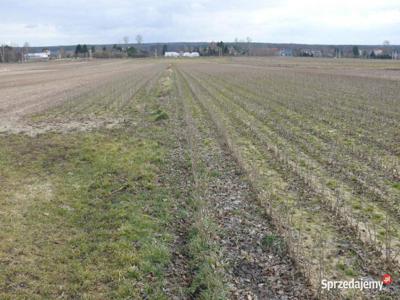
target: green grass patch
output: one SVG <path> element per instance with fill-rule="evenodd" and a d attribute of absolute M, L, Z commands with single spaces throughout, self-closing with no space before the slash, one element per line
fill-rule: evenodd
<path fill-rule="evenodd" d="M 163 271 L 170 258 L 168 243 L 172 239 L 165 226 L 170 222 L 168 194 L 156 183 L 165 154 L 157 141 L 133 136 L 123 131 L 67 135 L 47 134 L 34 139 L 21 136 L 11 136 L 2 140 L 1 173 L 12 185 L 9 190 L 0 194 L 3 209 L 15 214 L 14 218 L 2 221 L 2 234 L 1 258 L 6 261 L 0 270 L 0 297 L 16 296 L 25 297 L 56 297 L 62 295 L 71 297 L 120 298 L 151 296 L 157 298 L 162 297 L 162 281 Z M 10 253 L 13 249 L 18 253 Z"/>
<path fill-rule="evenodd" d="M 167 113 L 158 105 L 157 88 L 146 95 L 146 102 L 141 102 L 143 113 L 134 112 L 129 105 L 126 112 L 136 121 L 132 123 L 141 125 L 110 130 L 100 129 L 88 133 L 51 133 L 40 135 L 34 138 L 23 135 L 7 135 L 0 138 L 0 184 L 5 187 L 0 190 L 0 203 L 3 213 L 0 219 L 0 295 L 0 299 L 53 299 L 57 298 L 110 299 L 166 299 L 164 273 L 171 259 L 170 248 L 173 240 L 170 226 L 173 222 L 172 190 L 163 184 L 163 179 L 169 176 L 170 169 L 168 163 L 171 141 L 165 126 L 158 126 L 153 117 L 163 115 L 160 119 L 167 120 Z M 155 107 L 160 107 L 156 115 L 151 114 Z"/>
<path fill-rule="evenodd" d="M 280 255 L 284 255 L 286 252 L 286 245 L 282 238 L 273 234 L 269 235 L 267 235 L 262 238 L 261 243 L 262 247 L 266 250 L 271 251 L 276 254 Z"/>
<path fill-rule="evenodd" d="M 169 119 L 169 115 L 164 111 L 161 109 L 159 108 L 153 112 L 152 113 L 153 117 L 154 115 L 154 120 L 157 121 L 165 120 Z"/>
<path fill-rule="evenodd" d="M 188 248 L 191 259 L 192 268 L 194 273 L 194 277 L 189 290 L 191 297 L 197 299 L 226 299 L 226 288 L 222 273 L 223 269 L 220 263 L 221 259 L 219 246 L 215 242 L 215 236 L 218 230 L 216 223 L 205 215 L 202 217 L 197 218 L 197 222 L 192 226 L 189 238 L 189 243 Z"/>

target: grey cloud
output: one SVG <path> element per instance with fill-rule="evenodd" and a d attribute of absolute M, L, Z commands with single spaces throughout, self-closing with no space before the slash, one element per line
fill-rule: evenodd
<path fill-rule="evenodd" d="M 27 0 L 11 2 L 0 9 L 0 26 L 7 29 L 0 32 L 0 40 L 12 40 L 20 44 L 27 40 L 33 45 L 77 43 L 109 43 L 120 42 L 123 36 L 128 35 L 132 38 L 138 33 L 143 34 L 146 42 L 187 41 L 232 40 L 237 37 L 251 36 L 254 41 L 270 42 L 347 43 L 360 43 L 377 44 L 388 38 L 393 43 L 399 43 L 400 13 L 400 5 L 397 0 L 366 2 L 362 0 L 323 2 L 315 0 L 294 0 L 272 1 L 253 0 L 245 1 L 234 0 L 228 1 L 196 0 L 192 1 L 137 1 L 119 0 L 55 1 L 45 0 L 39 1 Z"/>

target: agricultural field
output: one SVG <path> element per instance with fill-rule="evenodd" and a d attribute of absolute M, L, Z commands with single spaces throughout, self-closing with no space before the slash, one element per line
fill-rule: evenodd
<path fill-rule="evenodd" d="M 0 299 L 341 299 L 400 299 L 400 63 L 396 61 L 288 58 L 237 58 L 101 60 L 0 65 Z M 321 280 L 380 280 L 383 274 L 390 274 L 395 281 L 381 290 L 321 290 Z"/>

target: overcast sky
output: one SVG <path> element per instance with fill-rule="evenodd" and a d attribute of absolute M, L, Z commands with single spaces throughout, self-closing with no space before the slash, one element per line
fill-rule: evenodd
<path fill-rule="evenodd" d="M 123 37 L 128 35 L 132 43 L 136 34 L 143 34 L 144 42 L 203 41 L 232 41 L 236 38 L 245 39 L 248 35 L 254 42 L 271 42 L 337 44 L 380 44 L 387 39 L 393 44 L 400 44 L 400 0 L 334 0 L 330 1 L 312 0 L 228 0 L 183 0 L 161 1 L 149 0 L 145 1 L 129 0 L 43 0 L 39 1 L 29 0 L 0 0 L 0 42 L 15 43 L 21 45 L 26 41 L 33 46 L 55 45 L 85 43 L 89 44 L 122 43 Z"/>

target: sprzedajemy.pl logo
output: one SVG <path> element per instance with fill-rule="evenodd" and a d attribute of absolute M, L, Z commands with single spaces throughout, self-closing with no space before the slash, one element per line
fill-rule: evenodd
<path fill-rule="evenodd" d="M 392 277 L 388 274 L 384 274 L 381 279 L 381 281 L 361 280 L 363 279 L 357 280 L 353 279 L 349 281 L 333 281 L 324 279 L 321 281 L 321 285 L 322 289 L 330 290 L 335 289 L 357 289 L 361 290 L 370 289 L 377 289 L 382 290 L 384 285 L 385 286 L 391 284 L 393 281 Z"/>

